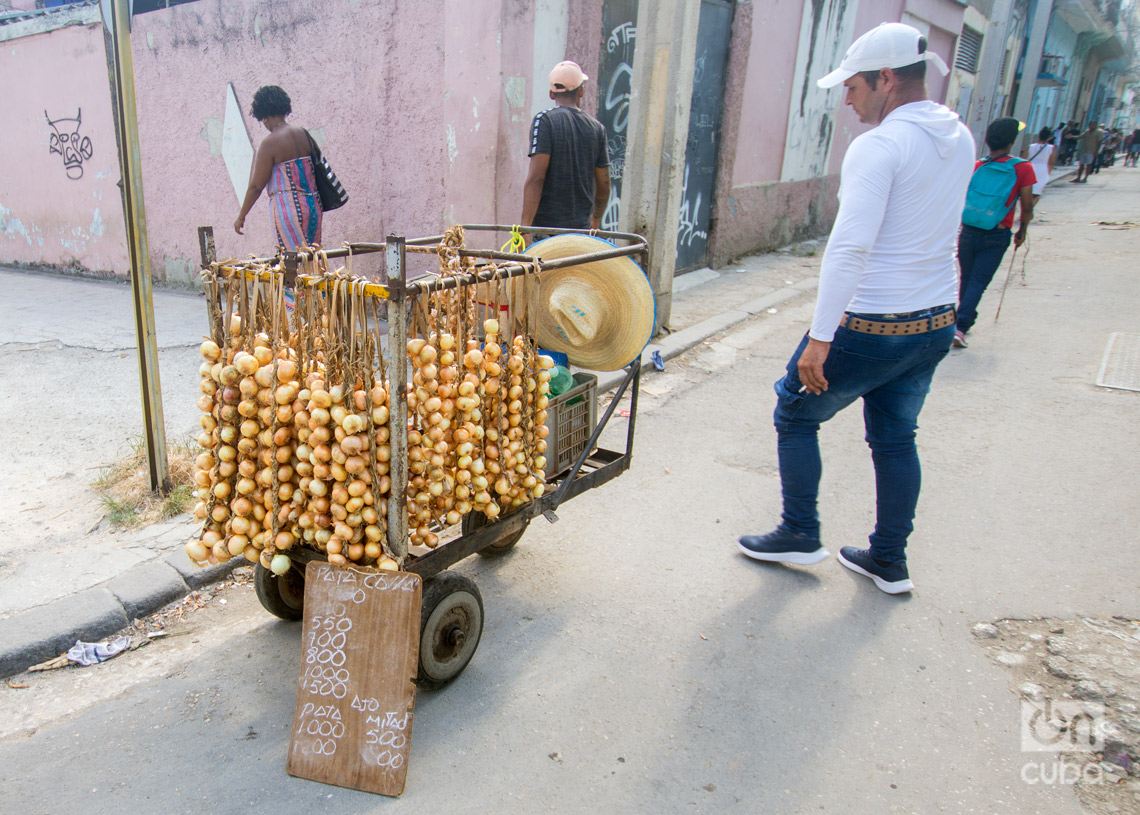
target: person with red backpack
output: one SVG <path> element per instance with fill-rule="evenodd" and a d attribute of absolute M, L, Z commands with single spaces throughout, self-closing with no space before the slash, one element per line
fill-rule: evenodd
<path fill-rule="evenodd" d="M 958 260 L 960 272 L 956 332 L 952 347 L 967 348 L 966 335 L 976 321 L 978 305 L 1001 262 L 1012 239 L 1016 248 L 1026 240 L 1027 227 L 1033 216 L 1033 187 L 1037 180 L 1032 163 L 1010 156 L 1010 150 L 1021 128 L 1020 121 L 1011 117 L 1001 117 L 987 127 L 985 140 L 990 152 L 989 156 L 977 162 L 967 193 L 958 242 Z M 1013 235 L 1012 227 L 1017 201 L 1022 205 L 1018 231 Z"/>

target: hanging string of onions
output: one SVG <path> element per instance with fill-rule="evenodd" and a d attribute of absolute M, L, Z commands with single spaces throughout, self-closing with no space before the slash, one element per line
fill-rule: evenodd
<path fill-rule="evenodd" d="M 332 561 L 396 570 L 398 564 L 386 545 L 392 433 L 387 366 L 381 342 L 380 298 L 365 293 L 365 279 L 352 276 L 350 267 L 329 272 L 327 257 L 319 255 L 300 272 L 307 285 L 298 286 L 292 320 L 285 308 L 283 269 L 253 263 L 217 264 L 203 272 L 212 334 L 201 346 L 200 389 L 201 429 L 195 475 L 201 534 L 185 546 L 193 562 L 213 565 L 239 555 L 282 574 L 290 566 L 289 551 L 298 546 L 316 550 Z M 440 544 L 440 533 L 474 511 L 494 519 L 543 494 L 551 359 L 538 354 L 532 336 L 529 273 L 511 298 L 501 281 L 436 290 L 414 301 L 406 353 L 411 372 L 408 388 L 408 468 L 407 507 L 410 544 L 432 548 Z M 453 226 L 438 249 L 441 278 L 474 271 L 474 260 L 461 254 L 463 230 Z M 512 299 L 510 322 L 515 331 L 503 335 L 497 314 Z"/>

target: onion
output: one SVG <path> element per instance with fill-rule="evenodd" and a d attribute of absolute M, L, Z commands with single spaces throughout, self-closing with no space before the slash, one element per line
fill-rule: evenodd
<path fill-rule="evenodd" d="M 277 378 L 280 383 L 287 383 L 295 379 L 297 372 L 297 366 L 295 362 L 286 359 L 278 361 L 277 370 Z"/>
<path fill-rule="evenodd" d="M 200 564 L 204 563 L 208 556 L 209 551 L 206 545 L 200 540 L 187 542 L 184 547 L 187 555 L 193 562 Z"/>
<path fill-rule="evenodd" d="M 285 384 L 278 387 L 273 395 L 277 405 L 287 405 L 293 402 L 297 394 L 297 388 L 290 384 Z"/>
<path fill-rule="evenodd" d="M 286 555 L 282 554 L 278 554 L 272 557 L 269 569 L 276 575 L 283 575 L 287 573 L 291 566 L 291 559 Z"/>

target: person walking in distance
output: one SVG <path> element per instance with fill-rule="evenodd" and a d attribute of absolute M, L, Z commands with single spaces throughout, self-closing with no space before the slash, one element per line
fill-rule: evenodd
<path fill-rule="evenodd" d="M 1010 150 L 1019 133 L 1020 123 L 1016 118 L 1002 117 L 989 124 L 985 137 L 990 156 L 977 162 L 968 190 L 958 242 L 958 259 L 960 270 L 959 303 L 954 347 L 967 348 L 966 335 L 976 321 L 978 305 L 1001 262 L 1012 238 L 1015 247 L 1020 247 L 1026 238 L 1028 225 L 1033 217 L 1036 177 L 1033 163 L 1010 156 Z M 1012 234 L 1012 225 L 1018 201 L 1021 205 L 1019 227 L 1016 234 Z"/>
<path fill-rule="evenodd" d="M 771 533 L 741 536 L 738 547 L 751 559 L 799 564 L 813 564 L 829 556 L 821 541 L 817 499 L 822 466 L 818 440 L 819 425 L 862 397 L 865 426 L 875 471 L 878 517 L 867 548 L 841 547 L 838 559 L 846 568 L 872 579 L 878 588 L 893 595 L 913 590 L 905 555 L 920 489 L 920 466 L 915 443 L 917 420 L 937 365 L 947 355 L 953 338 L 957 289 L 953 247 L 976 148 L 969 131 L 952 110 L 929 100 L 924 81 L 928 61 L 944 75 L 949 71 L 916 28 L 900 23 L 884 23 L 853 42 L 837 69 L 818 81 L 819 87 L 845 86 L 845 101 L 872 130 L 854 139 L 842 163 L 839 209 L 823 258 L 813 322 L 775 386 L 778 401 L 774 414 L 783 508 L 781 524 Z"/>
<path fill-rule="evenodd" d="M 1096 164 L 1104 136 L 1103 132 L 1099 129 L 1097 120 L 1091 120 L 1088 129 L 1077 137 L 1077 154 L 1079 165 L 1076 177 L 1071 179 L 1070 183 L 1087 183 L 1089 177 L 1096 168 Z"/>
<path fill-rule="evenodd" d="M 1140 157 L 1140 128 L 1136 128 L 1129 138 L 1125 156 L 1124 167 L 1130 166 L 1134 168 L 1137 167 L 1137 162 Z"/>
<path fill-rule="evenodd" d="M 549 75 L 549 94 L 556 106 L 535 115 L 531 129 L 528 172 L 524 185 L 521 225 L 577 229 L 598 228 L 610 195 L 609 159 L 605 127 L 593 117 L 579 108 L 588 78 L 575 62 L 565 61 L 557 64 Z"/>
<path fill-rule="evenodd" d="M 1064 132 L 1062 151 L 1063 164 L 1067 166 L 1072 165 L 1076 156 L 1078 140 L 1081 134 L 1079 125 L 1076 121 L 1072 121 L 1067 127 Z"/>
<path fill-rule="evenodd" d="M 1038 140 L 1027 148 L 1024 152 L 1024 157 L 1032 164 L 1036 180 L 1033 189 L 1033 203 L 1036 204 L 1049 181 L 1055 166 L 1057 152 L 1052 141 L 1052 131 L 1046 126 L 1038 133 Z"/>

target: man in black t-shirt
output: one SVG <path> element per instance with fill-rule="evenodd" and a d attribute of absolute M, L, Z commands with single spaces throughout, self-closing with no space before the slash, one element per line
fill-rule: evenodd
<path fill-rule="evenodd" d="M 610 189 L 609 162 L 605 127 L 579 107 L 587 77 L 576 63 L 567 61 L 555 66 L 550 75 L 550 98 L 556 103 L 554 107 L 536 114 L 532 123 L 529 152 L 530 160 L 524 191 L 521 225 L 579 229 L 598 228 L 609 199 Z"/>

